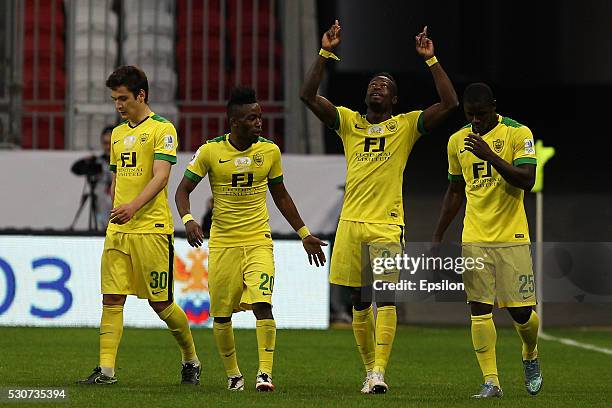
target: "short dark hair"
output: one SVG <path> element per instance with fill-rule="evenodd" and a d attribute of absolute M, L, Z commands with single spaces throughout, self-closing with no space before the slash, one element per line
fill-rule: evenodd
<path fill-rule="evenodd" d="M 115 126 L 111 125 L 107 125 L 102 131 L 100 135 L 102 136 L 103 135 L 108 133 L 112 133 L 113 130 Z"/>
<path fill-rule="evenodd" d="M 227 114 L 229 119 L 236 115 L 236 107 L 239 105 L 253 104 L 258 102 L 256 97 L 256 93 L 254 89 L 249 87 L 236 87 L 231 90 L 229 99 L 227 105 Z"/>
<path fill-rule="evenodd" d="M 485 83 L 480 82 L 470 84 L 465 88 L 463 96 L 463 103 L 466 104 L 467 103 L 475 105 L 478 104 L 482 104 L 490 106 L 495 104 L 495 100 L 491 88 Z"/>
<path fill-rule="evenodd" d="M 134 96 L 136 98 L 141 90 L 145 90 L 145 103 L 148 103 L 149 90 L 148 81 L 145 73 L 139 67 L 129 65 L 127 66 L 121 66 L 114 71 L 108 78 L 106 82 L 106 86 L 111 89 L 115 89 L 121 86 L 126 86 L 128 89 Z"/>
<path fill-rule="evenodd" d="M 379 72 L 371 77 L 368 83 L 370 83 L 374 78 L 379 77 L 384 77 L 390 80 L 393 85 L 394 89 L 394 95 L 397 95 L 398 91 L 398 88 L 397 83 L 395 79 L 390 73 L 386 72 Z"/>

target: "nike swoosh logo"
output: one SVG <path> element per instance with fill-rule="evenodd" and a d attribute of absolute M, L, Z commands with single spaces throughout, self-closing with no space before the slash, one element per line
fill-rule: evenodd
<path fill-rule="evenodd" d="M 377 341 L 377 345 L 383 346 L 387 346 L 390 344 L 384 343 L 378 343 Z"/>
<path fill-rule="evenodd" d="M 225 354 L 225 357 L 229 357 L 233 355 L 234 353 L 235 355 L 235 350 L 234 352 L 227 354 Z"/>
<path fill-rule="evenodd" d="M 265 348 L 265 351 L 268 352 L 273 352 L 274 350 L 275 349 L 271 349 Z"/>
<path fill-rule="evenodd" d="M 109 334 L 113 332 L 102 332 L 104 333 L 100 333 L 100 336 L 105 334 Z"/>
<path fill-rule="evenodd" d="M 523 295 L 522 298 L 524 300 L 528 300 L 526 299 L 532 298 L 532 295 Z"/>
<path fill-rule="evenodd" d="M 466 151 L 466 149 L 463 149 L 459 151 L 460 154 Z"/>
<path fill-rule="evenodd" d="M 113 145 L 119 142 L 119 140 L 117 140 L 113 142 Z"/>
<path fill-rule="evenodd" d="M 487 346 L 485 346 L 478 349 L 473 350 L 476 352 L 480 352 L 487 348 Z"/>
<path fill-rule="evenodd" d="M 262 295 L 266 296 L 271 295 L 272 295 L 272 292 L 268 293 L 264 292 L 262 292 Z"/>
<path fill-rule="evenodd" d="M 152 292 L 153 295 L 155 295 L 159 294 L 163 292 L 163 290 L 160 291 Z"/>
<path fill-rule="evenodd" d="M 220 164 L 225 163 L 231 161 L 231 159 L 225 160 L 223 160 L 219 159 L 219 162 Z"/>
<path fill-rule="evenodd" d="M 367 128 L 365 127 L 360 127 L 356 124 L 355 123 L 355 128 L 357 129 L 364 130 Z"/>

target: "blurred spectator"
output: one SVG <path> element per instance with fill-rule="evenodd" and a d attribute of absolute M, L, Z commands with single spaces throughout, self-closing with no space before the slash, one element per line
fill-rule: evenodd
<path fill-rule="evenodd" d="M 97 197 L 97 204 L 96 219 L 99 230 L 105 231 L 108 223 L 110 211 L 112 210 L 113 206 L 111 199 L 110 189 L 112 181 L 113 174 L 110 170 L 110 156 L 111 136 L 114 126 L 106 126 L 101 133 L 100 139 L 102 150 L 102 155 L 96 156 L 96 160 L 102 165 L 102 172 L 95 189 L 95 193 Z"/>

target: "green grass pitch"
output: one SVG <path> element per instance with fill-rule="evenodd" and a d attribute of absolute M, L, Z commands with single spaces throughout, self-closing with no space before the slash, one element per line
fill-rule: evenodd
<path fill-rule="evenodd" d="M 226 402 L 238 407 L 258 405 L 273 406 L 394 406 L 453 407 L 457 406 L 548 407 L 582 407 L 609 406 L 612 395 L 612 356 L 542 340 L 540 350 L 544 379 L 543 391 L 536 397 L 529 396 L 524 389 L 519 339 L 512 328 L 498 328 L 497 358 L 504 395 L 501 400 L 475 401 L 468 397 L 477 390 L 482 379 L 473 352 L 468 328 L 399 327 L 387 376 L 390 389 L 387 395 L 363 395 L 359 393 L 363 376 L 362 368 L 351 329 L 333 329 L 325 331 L 278 330 L 273 380 L 277 391 L 269 394 L 258 394 L 253 387 L 257 366 L 256 338 L 254 330 L 239 330 L 235 332 L 240 367 L 246 379 L 246 390 L 240 393 L 226 391 L 226 381 L 221 362 L 217 354 L 210 329 L 194 329 L 194 336 L 199 355 L 203 365 L 202 384 L 196 387 L 179 385 L 179 352 L 170 334 L 163 330 L 125 329 L 118 357 L 117 384 L 109 386 L 76 386 L 73 381 L 88 375 L 97 363 L 98 331 L 94 328 L 0 328 L 0 388 L 61 387 L 67 390 L 69 401 L 44 404 L 58 406 L 151 407 L 216 406 Z M 571 337 L 583 342 L 605 345 L 612 337 L 611 331 L 589 331 L 549 330 L 550 334 Z M 40 402 L 33 403 L 19 402 L 14 407 L 41 406 Z"/>

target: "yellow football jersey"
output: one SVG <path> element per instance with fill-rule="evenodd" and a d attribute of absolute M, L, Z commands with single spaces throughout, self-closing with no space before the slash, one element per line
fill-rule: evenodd
<path fill-rule="evenodd" d="M 264 244 L 271 244 L 271 231 L 268 223 L 269 217 L 266 205 L 266 195 L 268 184 L 272 185 L 283 181 L 281 155 L 278 146 L 271 141 L 261 137 L 245 151 L 238 150 L 229 142 L 229 133 L 208 141 L 198 149 L 185 172 L 185 177 L 197 183 L 208 174 L 214 203 L 209 247 L 231 247 Z"/>
<path fill-rule="evenodd" d="M 464 148 L 464 140 L 472 131 L 471 125 L 467 125 L 450 137 L 448 144 L 449 180 L 465 180 L 466 184 L 465 190 L 467 201 L 462 238 L 463 242 L 484 243 L 495 243 L 500 246 L 530 243 L 528 224 L 523 204 L 524 190 L 509 184 L 495 169 L 491 164 L 480 159 Z M 498 124 L 490 131 L 482 137 L 495 153 L 507 162 L 516 166 L 523 164 L 536 164 L 536 155 L 533 135 L 529 128 L 511 119 L 498 115 Z"/>
<path fill-rule="evenodd" d="M 404 216 L 402 194 L 402 182 L 405 165 L 414 144 L 424 132 L 421 111 L 414 111 L 394 116 L 387 120 L 378 124 L 370 124 L 365 116 L 344 107 L 337 107 L 337 120 L 335 128 L 343 143 L 347 165 L 347 171 L 344 201 L 340 219 L 359 222 L 404 225 Z"/>
<path fill-rule="evenodd" d="M 140 194 L 153 177 L 153 166 L 154 160 L 163 160 L 176 164 L 176 151 L 178 143 L 176 130 L 172 124 L 164 118 L 151 112 L 149 116 L 133 128 L 127 120 L 114 128 L 111 136 L 110 163 L 111 170 L 116 173 L 116 181 L 113 207 L 131 202 Z M 168 203 L 167 186 L 152 199 L 140 209 L 128 223 L 121 225 L 111 223 L 107 224 L 109 230 L 127 233 L 151 233 L 170 234 L 174 231 L 171 213 Z"/>

